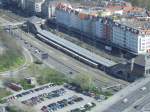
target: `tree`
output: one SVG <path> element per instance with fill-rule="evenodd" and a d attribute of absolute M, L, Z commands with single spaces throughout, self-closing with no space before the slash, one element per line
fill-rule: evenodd
<path fill-rule="evenodd" d="M 79 85 L 82 89 L 90 89 L 91 87 L 92 85 L 93 87 L 93 81 L 91 80 L 93 80 L 91 76 L 88 74 L 78 74 L 80 75 L 76 75 L 72 82 L 75 84 Z"/>

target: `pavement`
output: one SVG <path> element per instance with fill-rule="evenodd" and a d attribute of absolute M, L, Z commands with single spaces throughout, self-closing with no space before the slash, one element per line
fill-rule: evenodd
<path fill-rule="evenodd" d="M 93 98 L 80 94 L 70 90 L 66 89 L 65 88 L 66 92 L 64 95 L 57 98 L 51 99 L 50 100 L 46 100 L 46 101 L 35 106 L 36 109 L 39 110 L 43 107 L 42 106 L 51 104 L 52 103 L 65 99 L 67 99 L 75 95 L 79 96 L 77 97 L 82 97 L 84 100 L 80 102 L 74 104 L 66 107 L 55 112 L 68 112 L 70 110 L 77 108 L 79 108 L 84 105 L 90 102 L 96 102 Z"/>
<path fill-rule="evenodd" d="M 62 95 L 58 97 L 55 97 L 51 99 L 44 98 L 44 101 L 40 102 L 39 102 L 35 105 L 33 107 L 36 111 L 37 112 L 41 112 L 40 108 L 41 109 L 44 106 L 46 106 L 52 103 L 54 103 L 58 101 L 60 101 L 64 99 L 67 99 L 73 96 L 75 96 L 82 97 L 83 99 L 83 101 L 74 103 L 73 105 L 69 105 L 61 109 L 59 109 L 56 111 L 54 112 L 67 112 L 71 110 L 77 108 L 81 108 L 79 107 L 83 106 L 88 103 L 93 102 L 97 105 L 99 103 L 93 98 L 88 96 L 82 95 L 84 94 L 77 93 L 71 90 L 64 88 L 63 85 L 59 86 L 58 85 L 48 88 L 46 88 L 37 92 L 36 91 L 32 93 L 25 95 L 14 100 L 8 100 L 8 103 L 12 104 L 10 103 L 18 101 L 20 102 L 28 100 L 32 98 L 32 97 L 36 97 L 45 93 L 49 93 L 49 92 L 57 90 L 62 88 L 65 89 L 66 92 Z M 24 90 L 9 96 L 4 98 L 5 99 L 7 99 L 13 96 L 15 96 L 22 93 L 32 90 L 36 89 L 35 88 L 28 90 Z M 44 85 L 37 87 L 39 86 L 35 87 L 37 88 L 48 85 L 50 84 L 46 84 Z"/>
<path fill-rule="evenodd" d="M 150 112 L 150 93 L 149 93 L 145 95 L 139 99 L 136 99 L 138 100 L 131 105 L 129 106 L 131 107 L 129 107 L 122 112 Z"/>
<path fill-rule="evenodd" d="M 124 111 L 129 108 L 130 108 L 130 106 L 143 98 L 148 94 L 150 93 L 150 77 L 146 78 L 140 79 L 133 83 L 128 86 L 111 97 L 107 100 L 99 104 L 99 106 L 98 106 L 92 111 L 97 112 L 125 112 L 123 111 L 127 112 L 129 111 Z M 147 89 L 144 91 L 141 90 L 142 87 L 146 87 Z M 125 103 L 122 101 L 125 99 L 129 100 Z"/>

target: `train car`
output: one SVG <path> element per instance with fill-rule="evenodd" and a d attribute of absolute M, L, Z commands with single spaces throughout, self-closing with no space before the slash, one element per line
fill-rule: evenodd
<path fill-rule="evenodd" d="M 42 41 L 60 50 L 64 52 L 72 57 L 85 63 L 95 68 L 98 68 L 98 64 L 80 55 L 62 46 L 54 42 L 53 42 L 45 37 L 40 35 L 41 34 L 37 34 L 37 37 Z"/>
<path fill-rule="evenodd" d="M 59 37 L 56 35 L 55 35 L 52 33 L 45 30 L 42 30 L 39 25 L 33 24 L 31 25 L 34 25 L 36 30 L 37 30 L 36 34 L 38 39 L 49 45 L 50 45 L 56 48 L 73 57 L 74 58 L 75 58 L 93 67 L 100 69 L 106 69 L 116 65 L 118 63 L 113 62 L 113 61 L 100 56 L 93 53 L 73 43 L 69 41 Z"/>

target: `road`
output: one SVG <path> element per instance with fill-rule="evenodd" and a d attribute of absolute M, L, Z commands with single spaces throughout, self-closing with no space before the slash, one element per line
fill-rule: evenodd
<path fill-rule="evenodd" d="M 139 99 L 134 103 L 131 105 L 129 106 L 131 107 L 129 107 L 122 112 L 150 112 L 150 93 L 147 94 L 143 96 L 143 97 Z"/>
<path fill-rule="evenodd" d="M 147 103 L 146 99 L 147 100 L 149 100 L 148 97 L 149 96 L 150 92 L 150 78 L 145 78 L 138 80 L 135 82 L 131 84 L 107 100 L 103 102 L 98 106 L 96 107 L 98 108 L 95 108 L 94 112 L 129 112 L 128 109 L 130 110 L 130 109 L 134 103 L 136 103 L 140 102 L 141 104 L 142 105 Z M 147 98 L 144 100 L 142 101 L 146 103 L 143 103 L 141 101 L 141 99 L 145 98 L 147 95 Z M 125 99 L 129 100 L 126 103 L 122 101 Z M 140 89 L 143 87 L 145 87 L 148 89 L 144 90 Z M 134 112 L 138 112 L 139 111 L 136 111 Z M 132 112 L 134 111 L 131 111 Z"/>

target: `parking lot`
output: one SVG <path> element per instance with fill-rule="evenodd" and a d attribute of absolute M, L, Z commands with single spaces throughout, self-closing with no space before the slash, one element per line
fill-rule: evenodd
<path fill-rule="evenodd" d="M 38 112 L 81 112 L 85 112 L 90 110 L 97 105 L 98 102 L 92 97 L 82 94 L 78 92 L 78 93 L 72 90 L 67 88 L 66 86 L 62 85 L 60 86 L 52 84 L 54 83 L 50 83 L 48 84 L 31 89 L 26 91 L 22 91 L 18 93 L 13 95 L 6 98 L 7 102 L 11 102 L 12 103 L 14 101 L 18 101 L 28 106 L 34 107 L 34 109 Z"/>

